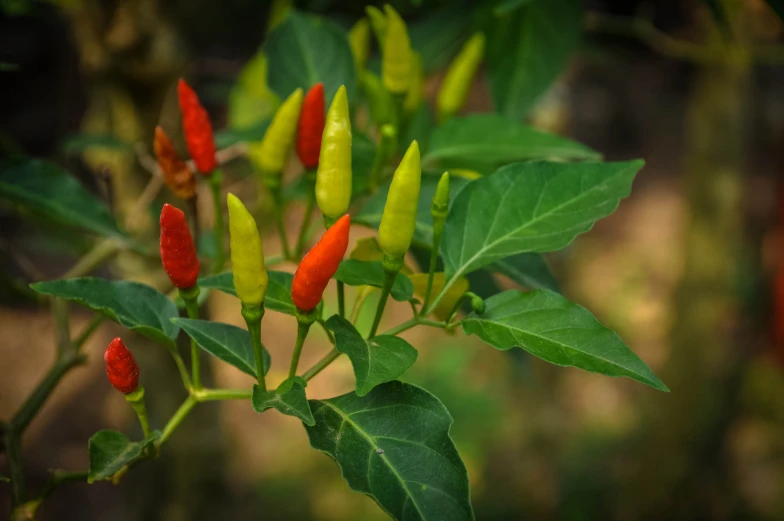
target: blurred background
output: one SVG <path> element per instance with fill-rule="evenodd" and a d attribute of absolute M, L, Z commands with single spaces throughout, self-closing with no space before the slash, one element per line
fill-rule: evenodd
<path fill-rule="evenodd" d="M 417 329 L 403 334 L 421 353 L 406 379 L 436 393 L 455 417 L 452 436 L 468 467 L 477 519 L 784 520 L 784 192 L 780 181 L 784 167 L 784 29 L 781 2 L 757 0 L 584 0 L 583 37 L 568 66 L 526 119 L 532 124 L 586 143 L 613 161 L 642 157 L 648 162 L 617 212 L 548 260 L 564 294 L 614 329 L 672 390 L 666 395 L 634 382 L 549 365 L 518 350 L 500 352 L 464 335 Z M 1 0 L 0 5 L 0 151 L 52 158 L 106 199 L 128 227 L 154 238 L 156 210 L 135 215 L 135 203 L 150 176 L 145 169 L 156 123 L 177 129 L 176 79 L 186 76 L 207 106 L 215 128 L 254 128 L 245 122 L 268 110 L 254 61 L 277 5 L 269 1 L 145 0 Z M 386 519 L 373 501 L 349 489 L 331 459 L 312 450 L 298 420 L 272 412 L 256 415 L 247 402 L 203 404 L 180 428 L 157 461 L 142 464 L 116 485 L 63 484 L 41 508 L 39 520 L 164 520 L 241 519 L 338 521 Z M 10 418 L 54 358 L 52 315 L 26 288 L 30 281 L 61 276 L 89 244 L 85 235 L 0 206 L 0 418 Z M 107 383 L 100 359 L 105 345 L 122 329 L 106 322 L 86 347 L 90 362 L 68 375 L 26 433 L 23 456 L 32 488 L 44 484 L 50 468 L 83 469 L 87 466 L 86 440 L 103 427 L 139 435 L 133 412 Z M 425 36 L 434 48 L 425 91 L 433 100 L 447 63 L 471 30 L 476 2 L 393 1 L 414 32 Z M 125 336 L 141 364 L 153 425 L 161 425 L 184 398 L 176 373 L 165 352 L 139 336 Z M 164 273 L 151 260 L 123 254 L 100 274 L 162 285 Z M 271 313 L 264 320 L 263 339 L 274 360 L 289 354 L 297 330 L 293 318 Z M 309 397 L 331 397 L 354 388 L 349 361 L 341 359 L 309 384 Z M 364 1 L 311 0 L 296 3 L 299 9 L 321 13 L 347 28 L 364 14 Z M 213 320 L 242 325 L 237 300 L 215 293 L 207 303 Z M 473 84 L 466 113 L 493 110 L 488 78 L 481 73 Z M 214 364 L 210 377 L 215 386 L 250 386 L 250 378 L 231 367 Z M 330 349 L 320 330 L 306 342 L 302 366 L 309 366 Z M 225 168 L 241 192 L 248 165 L 238 160 Z M 387 327 L 408 318 L 408 306 L 390 302 Z M 269 218 L 264 241 L 268 255 L 281 252 Z M 72 330 L 88 323 L 91 313 L 72 305 Z M 0 482 L 0 512 L 9 512 L 10 486 Z M 304 204 L 294 202 L 289 224 L 295 234 Z M 268 377 L 275 383 L 286 377 L 279 363 Z M 528 2 L 491 2 L 514 10 Z M 351 240 L 371 235 L 368 230 L 355 229 Z M 201 220 L 211 220 L 207 194 Z M 334 286 L 324 300 L 334 307 Z M 486 284 L 510 285 L 503 278 Z"/>

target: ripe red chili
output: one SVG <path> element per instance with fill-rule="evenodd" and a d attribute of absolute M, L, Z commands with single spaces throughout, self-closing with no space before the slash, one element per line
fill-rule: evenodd
<path fill-rule="evenodd" d="M 190 232 L 185 215 L 181 210 L 169 204 L 165 204 L 162 209 L 160 219 L 161 232 L 160 237 L 160 251 L 163 267 L 173 284 L 180 289 L 190 289 L 196 284 L 200 267 L 193 239 Z"/>
<path fill-rule="evenodd" d="M 298 133 L 296 145 L 297 154 L 302 164 L 307 168 L 316 168 L 318 165 L 323 133 L 325 125 L 325 104 L 323 83 L 316 83 L 307 93 L 304 99 L 298 122 Z"/>
<path fill-rule="evenodd" d="M 326 231 L 318 243 L 308 252 L 299 265 L 295 273 L 292 284 L 292 299 L 297 308 L 303 311 L 310 311 L 317 306 L 330 279 L 336 272 L 347 248 L 350 228 L 350 216 L 347 214 L 342 217 Z"/>
<path fill-rule="evenodd" d="M 137 390 L 139 377 L 139 368 L 132 355 L 123 342 L 121 338 L 118 337 L 110 342 L 104 354 L 107 376 L 112 386 L 119 391 L 125 394 L 131 393 Z"/>
<path fill-rule="evenodd" d="M 186 144 L 189 152 L 200 172 L 206 175 L 211 174 L 217 165 L 215 154 L 216 152 L 212 128 L 209 117 L 192 88 L 181 78 L 178 84 L 178 98 L 181 111 Z"/>

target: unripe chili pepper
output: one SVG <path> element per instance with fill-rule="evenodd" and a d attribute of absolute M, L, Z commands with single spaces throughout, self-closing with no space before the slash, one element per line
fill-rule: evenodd
<path fill-rule="evenodd" d="M 485 36 L 481 33 L 476 33 L 468 40 L 448 68 L 437 96 L 437 102 L 438 116 L 442 121 L 456 114 L 464 105 L 471 86 L 472 81 L 483 58 L 485 42 Z"/>
<path fill-rule="evenodd" d="M 365 70 L 361 72 L 360 83 L 362 90 L 367 98 L 371 119 L 376 126 L 380 126 L 391 121 L 393 103 L 390 95 L 384 86 L 381 80 L 376 74 L 369 70 Z"/>
<path fill-rule="evenodd" d="M 296 151 L 299 158 L 304 167 L 310 169 L 318 166 L 323 133 L 325 125 L 325 105 L 323 83 L 319 82 L 310 89 L 304 99 L 298 121 Z"/>
<path fill-rule="evenodd" d="M 374 6 L 367 6 L 366 10 L 371 26 L 379 45 L 382 49 L 385 42 L 386 33 L 388 24 L 387 18 L 384 12 Z"/>
<path fill-rule="evenodd" d="M 356 67 L 358 71 L 364 69 L 369 56 L 369 52 L 370 26 L 367 18 L 361 18 L 350 28 L 348 35 L 349 42 L 355 62 Z"/>
<path fill-rule="evenodd" d="M 325 217 L 332 220 L 337 219 L 347 212 L 351 200 L 352 188 L 351 152 L 352 144 L 351 124 L 346 90 L 344 85 L 338 89 L 328 111 L 323 136 L 316 180 L 315 192 L 317 204 Z"/>
<path fill-rule="evenodd" d="M 261 174 L 269 176 L 279 176 L 283 170 L 290 151 L 294 142 L 303 96 L 302 88 L 298 88 L 280 105 L 266 131 L 263 139 L 259 142 L 249 144 L 249 150 L 250 158 Z"/>
<path fill-rule="evenodd" d="M 296 307 L 300 310 L 306 312 L 315 308 L 321 300 L 324 291 L 329 281 L 336 271 L 347 250 L 350 226 L 350 217 L 347 213 L 339 219 L 327 230 L 319 241 L 306 255 L 300 263 L 295 273 L 292 284 L 292 299 Z"/>
<path fill-rule="evenodd" d="M 416 112 L 420 105 L 424 96 L 424 72 L 421 57 L 419 53 L 413 51 L 412 56 L 412 66 L 410 84 L 403 106 L 406 112 L 411 113 Z"/>
<path fill-rule="evenodd" d="M 123 342 L 121 338 L 117 337 L 110 342 L 104 354 L 104 358 L 107 376 L 112 386 L 117 390 L 126 395 L 132 393 L 137 390 L 139 382 L 139 368 L 132 355 Z"/>
<path fill-rule="evenodd" d="M 243 304 L 258 305 L 262 303 L 267 290 L 268 282 L 268 275 L 265 267 L 262 246 L 255 221 L 239 198 L 230 193 L 227 197 L 227 203 L 229 214 L 229 220 L 231 255 L 235 292 Z"/>
<path fill-rule="evenodd" d="M 210 174 L 217 167 L 215 145 L 212 128 L 208 114 L 201 104 L 198 97 L 191 87 L 181 78 L 178 84 L 178 98 L 182 115 L 183 129 L 188 150 L 198 169 L 204 175 Z"/>
<path fill-rule="evenodd" d="M 413 141 L 404 156 L 394 174 L 388 193 L 379 228 L 379 243 L 383 252 L 393 258 L 401 258 L 409 249 L 415 229 L 421 180 L 420 155 L 417 141 Z"/>
<path fill-rule="evenodd" d="M 172 283 L 179 289 L 190 289 L 196 284 L 200 267 L 194 242 L 184 213 L 179 209 L 169 204 L 164 204 L 160 217 L 160 252 L 163 266 Z"/>
<path fill-rule="evenodd" d="M 184 160 L 179 157 L 171 141 L 162 128 L 158 125 L 155 130 L 154 149 L 158 165 L 162 173 L 163 179 L 166 184 L 173 193 L 178 197 L 186 200 L 191 198 L 195 195 L 196 187 L 196 181 L 192 171 L 188 167 Z"/>
<path fill-rule="evenodd" d="M 384 85 L 392 94 L 406 95 L 410 85 L 412 65 L 412 53 L 410 41 L 405 23 L 395 9 L 387 4 L 384 8 L 387 22 L 382 49 L 382 77 Z"/>
<path fill-rule="evenodd" d="M 445 220 L 448 210 L 450 183 L 450 176 L 449 172 L 444 172 L 439 180 L 431 206 L 431 214 L 434 220 Z"/>

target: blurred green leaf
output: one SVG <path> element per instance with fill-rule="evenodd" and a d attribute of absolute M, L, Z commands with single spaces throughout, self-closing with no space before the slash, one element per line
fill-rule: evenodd
<path fill-rule="evenodd" d="M 280 99 L 269 87 L 267 79 L 268 61 L 263 51 L 259 50 L 247 63 L 238 77 L 236 84 L 232 88 L 229 95 L 228 116 L 230 129 L 216 133 L 216 143 L 220 148 L 232 144 L 232 140 L 243 141 L 256 141 L 261 139 L 274 112 L 280 103 Z"/>
<path fill-rule="evenodd" d="M 386 513 L 396 520 L 449 521 L 474 520 L 474 514 L 471 506 L 467 472 L 449 434 L 453 419 L 441 402 L 433 395 L 416 386 L 395 381 L 378 386 L 363 398 L 351 393 L 327 400 L 310 400 L 316 425 L 306 428 L 312 447 L 327 454 L 336 461 L 350 487 L 373 498 Z"/>
<path fill-rule="evenodd" d="M 487 43 L 486 61 L 491 92 L 496 111 L 514 120 L 520 120 L 526 115 L 539 97 L 566 68 L 579 41 L 582 25 L 582 9 L 580 0 L 547 0 L 530 2 L 510 14 L 494 17 L 486 29 Z"/>
<path fill-rule="evenodd" d="M 180 328 L 170 322 L 172 318 L 178 317 L 178 312 L 174 303 L 166 296 L 150 286 L 141 283 L 129 281 L 113 281 L 89 277 L 33 283 L 29 286 L 36 292 L 75 302 L 101 313 L 122 326 L 154 340 L 173 346 Z"/>
<path fill-rule="evenodd" d="M 467 168 L 482 171 L 492 171 L 508 163 L 525 160 L 540 159 L 574 160 L 601 159 L 601 154 L 580 143 L 524 125 L 500 115 L 488 114 L 478 114 L 459 118 L 453 118 L 433 132 L 428 152 L 422 158 L 423 168 L 432 169 Z"/>
<path fill-rule="evenodd" d="M 625 376 L 663 391 L 669 390 L 643 361 L 632 352 L 614 332 L 600 324 L 589 311 L 548 290 L 537 290 L 526 293 L 518 290 L 509 290 L 486 299 L 486 309 L 483 315 L 471 314 L 462 321 L 463 330 L 468 334 L 474 334 L 495 348 L 503 350 L 519 347 L 544 360 L 558 365 L 575 367 L 610 376 Z"/>
<path fill-rule="evenodd" d="M 420 53 L 425 72 L 431 72 L 446 66 L 457 53 L 470 32 L 472 21 L 473 10 L 465 5 L 453 5 L 448 7 L 434 11 L 427 16 L 409 24 L 409 34 L 413 49 Z"/>
<path fill-rule="evenodd" d="M 353 132 L 352 143 L 352 199 L 367 192 L 369 187 L 369 180 L 376 152 L 376 144 L 366 135 L 359 132 Z"/>
<path fill-rule="evenodd" d="M 543 256 L 537 253 L 521 253 L 496 262 L 488 266 L 487 270 L 507 276 L 513 281 L 529 289 L 548 289 L 556 292 L 560 292 L 558 284 L 555 278 L 551 272 Z"/>
<path fill-rule="evenodd" d="M 364 261 L 353 259 L 349 259 L 341 262 L 339 267 L 333 278 L 350 286 L 371 286 L 379 288 L 383 287 L 384 283 L 385 275 L 381 261 Z M 390 295 L 396 300 L 402 302 L 410 300 L 413 296 L 413 285 L 406 275 L 402 273 L 398 273 L 391 289 Z"/>
<path fill-rule="evenodd" d="M 119 432 L 108 430 L 101 430 L 91 437 L 88 443 L 89 462 L 88 483 L 109 479 L 126 465 L 139 458 L 146 447 L 154 442 L 162 434 L 158 431 L 154 431 L 149 437 L 141 441 L 133 442 Z"/>
<path fill-rule="evenodd" d="M 287 272 L 275 271 L 268 271 L 269 281 L 267 291 L 264 300 L 264 305 L 265 309 L 279 312 L 291 315 L 295 314 L 296 309 L 291 298 L 291 286 L 293 278 L 293 274 Z M 199 279 L 198 284 L 202 288 L 212 288 L 236 296 L 233 280 L 233 274 L 231 271 Z"/>
<path fill-rule="evenodd" d="M 404 152 L 413 140 L 419 141 L 418 142 L 421 153 L 424 157 L 429 149 L 433 134 L 434 120 L 427 103 L 421 103 L 416 112 L 412 114 L 404 128 L 398 141 L 399 148 Z"/>
<path fill-rule="evenodd" d="M 125 236 L 119 229 L 107 205 L 87 190 L 67 172 L 55 164 L 45 161 L 33 159 L 0 161 L 0 197 L 22 205 L 51 219 L 106 236 Z"/>
<path fill-rule="evenodd" d="M 268 59 L 268 79 L 270 87 L 283 99 L 297 88 L 307 90 L 316 83 L 323 82 L 327 104 L 331 101 L 340 85 L 345 85 L 350 102 L 356 95 L 356 71 L 352 53 L 344 30 L 332 22 L 322 18 L 293 11 L 270 33 L 264 47 L 264 52 Z"/>
<path fill-rule="evenodd" d="M 525 5 L 529 3 L 534 0 L 500 0 L 497 4 L 493 10 L 493 14 L 496 16 L 506 15 Z"/>
<path fill-rule="evenodd" d="M 215 134 L 215 143 L 218 148 L 224 148 L 240 142 L 254 142 L 262 140 L 270 123 L 270 119 L 265 119 L 243 128 L 231 128 L 220 131 Z"/>
<path fill-rule="evenodd" d="M 628 196 L 635 176 L 645 163 L 640 160 L 615 163 L 555 163 L 540 161 L 513 164 L 503 167 L 493 174 L 470 183 L 459 195 L 450 209 L 446 224 L 442 246 L 442 254 L 448 279 L 447 288 L 456 278 L 503 259 L 520 253 L 553 251 L 565 247 L 579 234 L 589 230 L 597 220 L 610 214 L 616 209 L 621 199 Z"/>
<path fill-rule="evenodd" d="M 114 150 L 132 151 L 132 145 L 121 140 L 115 136 L 111 135 L 89 134 L 78 134 L 67 137 L 60 145 L 62 151 L 67 155 L 78 155 L 91 148 L 104 148 Z"/>
<path fill-rule="evenodd" d="M 276 390 L 263 392 L 258 385 L 253 385 L 252 406 L 256 412 L 261 413 L 273 407 L 283 414 L 299 418 L 305 425 L 312 426 L 316 425 L 305 391 L 306 382 L 301 377 L 293 377 L 283 381 Z"/>
<path fill-rule="evenodd" d="M 418 354 L 416 349 L 403 339 L 395 336 L 381 335 L 365 340 L 349 321 L 337 315 L 333 315 L 326 322 L 327 327 L 335 333 L 335 346 L 337 350 L 348 356 L 352 364 L 356 380 L 356 394 L 361 397 L 366 395 L 375 387 L 381 384 L 395 380 L 407 371 L 415 362 Z"/>
<path fill-rule="evenodd" d="M 228 363 L 243 372 L 257 378 L 254 352 L 251 337 L 246 329 L 223 323 L 182 318 L 176 318 L 171 321 L 181 328 L 189 336 L 206 352 Z M 269 352 L 263 347 L 265 374 L 269 371 L 271 361 Z"/>

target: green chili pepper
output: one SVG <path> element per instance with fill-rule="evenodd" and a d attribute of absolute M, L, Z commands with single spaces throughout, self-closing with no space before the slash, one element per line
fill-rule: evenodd
<path fill-rule="evenodd" d="M 389 93 L 384 86 L 381 80 L 376 74 L 369 70 L 364 70 L 361 74 L 360 84 L 361 88 L 367 99 L 372 122 L 378 127 L 390 122 L 392 117 L 391 109 L 392 111 L 393 102 Z"/>
<path fill-rule="evenodd" d="M 363 70 L 367 62 L 369 56 L 370 32 L 370 26 L 367 18 L 361 18 L 350 29 L 348 35 L 349 42 L 358 72 Z"/>
<path fill-rule="evenodd" d="M 379 228 L 379 241 L 382 251 L 390 258 L 399 259 L 402 263 L 402 258 L 409 248 L 415 229 L 421 179 L 420 157 L 419 148 L 417 141 L 413 141 L 407 151 L 394 174 L 388 193 Z"/>
<path fill-rule="evenodd" d="M 424 72 L 421 57 L 419 53 L 415 52 L 412 55 L 412 69 L 409 89 L 406 95 L 403 105 L 405 111 L 410 114 L 416 112 L 420 105 L 424 96 Z"/>
<path fill-rule="evenodd" d="M 242 303 L 252 305 L 260 305 L 263 301 L 268 286 L 268 276 L 264 263 L 264 257 L 261 242 L 255 221 L 239 198 L 230 193 L 226 196 L 229 215 L 230 241 L 234 284 L 236 293 Z"/>
<path fill-rule="evenodd" d="M 408 92 L 413 60 L 411 46 L 405 22 L 393 8 L 387 4 L 384 8 L 386 16 L 387 24 L 382 47 L 382 77 L 384 85 L 392 94 L 404 95 Z"/>
<path fill-rule="evenodd" d="M 267 176 L 279 176 L 283 170 L 293 144 L 296 133 L 298 120 L 303 98 L 303 90 L 299 87 L 283 102 L 276 112 L 266 132 L 262 141 L 249 144 L 249 154 L 251 160 L 261 174 Z"/>
<path fill-rule="evenodd" d="M 384 45 L 388 22 L 384 12 L 373 6 L 367 6 L 366 9 L 370 24 L 381 49 Z"/>
<path fill-rule="evenodd" d="M 317 171 L 315 191 L 317 204 L 327 220 L 333 222 L 347 212 L 351 200 L 352 188 L 351 152 L 352 144 L 351 126 L 347 96 L 345 86 L 340 86 L 328 110 L 322 140 L 320 158 Z"/>
<path fill-rule="evenodd" d="M 449 66 L 437 96 L 437 106 L 439 119 L 442 121 L 454 115 L 463 107 L 470 89 L 473 78 L 483 58 L 485 42 L 485 36 L 481 33 L 476 33 L 469 39 Z"/>

